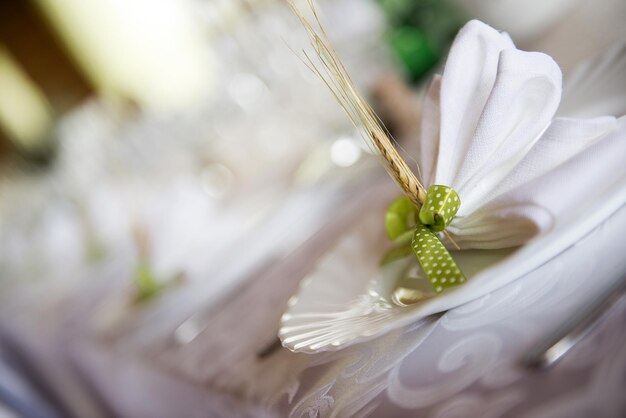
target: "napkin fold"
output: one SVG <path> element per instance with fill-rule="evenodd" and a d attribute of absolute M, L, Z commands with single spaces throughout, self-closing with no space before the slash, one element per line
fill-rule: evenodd
<path fill-rule="evenodd" d="M 562 73 L 552 58 L 542 53 L 519 51 L 508 36 L 475 19 L 464 26 L 453 43 L 442 76 L 435 76 L 425 96 L 417 157 L 420 178 L 425 186 L 436 184 L 450 186 L 458 192 L 462 202 L 459 212 L 447 229 L 460 248 L 502 248 L 520 245 L 554 227 L 556 221 L 571 221 L 568 214 L 583 205 L 601 205 L 604 193 L 617 182 L 626 183 L 626 117 L 604 116 L 587 119 L 570 118 L 566 115 L 555 117 L 562 95 Z"/>

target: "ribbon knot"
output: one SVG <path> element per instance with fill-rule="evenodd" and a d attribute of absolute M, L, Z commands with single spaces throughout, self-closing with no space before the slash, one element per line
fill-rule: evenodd
<path fill-rule="evenodd" d="M 427 192 L 426 199 L 419 213 L 419 222 L 428 227 L 434 232 L 439 232 L 445 230 L 449 224 L 454 218 L 460 206 L 460 200 L 455 190 L 447 186 L 436 185 L 429 187 Z"/>
<path fill-rule="evenodd" d="M 465 278 L 450 254 L 436 234 L 446 229 L 449 224 L 454 218 L 460 206 L 460 199 L 455 190 L 449 187 L 440 185 L 433 185 L 428 189 L 425 201 L 418 215 L 415 207 L 408 198 L 402 197 L 393 202 L 386 215 L 386 225 L 389 238 L 399 243 L 403 244 L 410 240 L 410 248 L 416 256 L 435 292 L 440 293 L 446 288 L 456 286 L 465 282 Z M 395 253 L 403 253 L 394 248 Z"/>

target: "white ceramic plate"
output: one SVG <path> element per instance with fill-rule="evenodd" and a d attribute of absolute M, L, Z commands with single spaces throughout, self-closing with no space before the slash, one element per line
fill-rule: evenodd
<path fill-rule="evenodd" d="M 457 252 L 453 256 L 468 279 L 464 285 L 446 290 L 443 294 L 403 307 L 392 302 L 391 296 L 399 277 L 414 274 L 406 263 L 415 263 L 412 257 L 397 261 L 384 268 L 379 268 L 379 261 L 388 247 L 383 221 L 384 208 L 370 209 L 319 262 L 316 268 L 302 281 L 299 291 L 289 302 L 288 309 L 282 318 L 279 334 L 283 345 L 292 351 L 312 353 L 335 350 L 374 338 L 388 331 L 419 320 L 429 315 L 445 311 L 469 302 L 517 279 L 559 254 L 587 234 L 626 202 L 626 182 L 615 183 L 602 200 L 603 205 L 581 205 L 573 210 L 570 218 L 557 221 L 555 228 L 516 250 L 481 250 Z"/>

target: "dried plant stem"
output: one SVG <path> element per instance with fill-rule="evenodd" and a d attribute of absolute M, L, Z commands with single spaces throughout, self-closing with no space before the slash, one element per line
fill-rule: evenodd
<path fill-rule="evenodd" d="M 293 2 L 295 0 L 288 0 L 291 9 L 304 26 L 316 55 L 318 64 L 303 50 L 305 64 L 325 83 L 356 128 L 358 129 L 368 145 L 377 151 L 382 156 L 386 170 L 402 189 L 409 199 L 419 208 L 425 200 L 426 192 L 424 188 L 397 150 L 393 139 L 371 107 L 359 92 L 328 37 L 319 19 L 313 0 L 306 0 L 314 16 L 314 27 Z"/>

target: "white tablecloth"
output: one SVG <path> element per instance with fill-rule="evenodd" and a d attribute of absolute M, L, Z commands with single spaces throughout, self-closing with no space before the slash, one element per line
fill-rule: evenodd
<path fill-rule="evenodd" d="M 244 284 L 220 303 L 193 318 L 203 329 L 190 343 L 177 341 L 175 329 L 141 344 L 128 344 L 124 338 L 81 340 L 71 346 L 72 357 L 113 407 L 117 415 L 132 417 L 166 417 L 235 416 L 345 417 L 352 416 L 394 417 L 620 417 L 626 413 L 623 376 L 626 371 L 626 303 L 620 303 L 593 333 L 556 367 L 543 373 L 524 369 L 519 362 L 530 347 L 626 272 L 626 242 L 622 239 L 626 226 L 626 208 L 621 209 L 583 240 L 540 268 L 499 290 L 463 306 L 345 350 L 317 355 L 295 354 L 281 349 L 261 359 L 257 353 L 273 341 L 284 306 L 301 278 L 349 219 L 339 219 L 282 261 Z"/>

